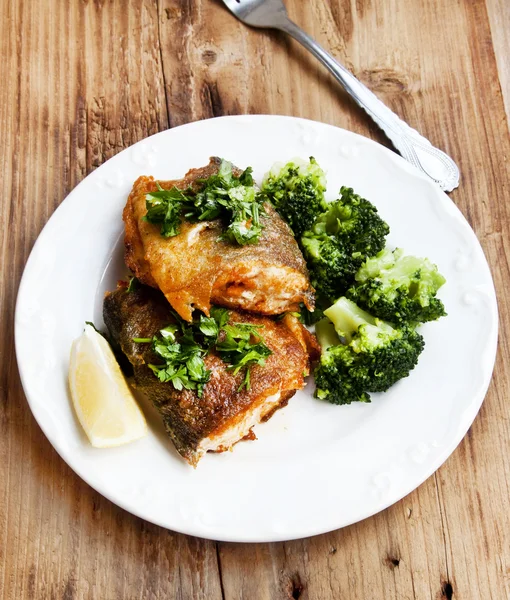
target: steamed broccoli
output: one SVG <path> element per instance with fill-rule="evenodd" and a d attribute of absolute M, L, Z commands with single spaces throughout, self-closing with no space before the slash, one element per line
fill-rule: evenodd
<path fill-rule="evenodd" d="M 291 228 L 295 236 L 299 237 L 314 221 L 318 214 L 324 210 L 324 193 L 326 189 L 326 179 L 323 171 L 314 158 L 310 157 L 309 163 L 298 159 L 283 165 L 277 162 L 265 176 L 262 185 L 262 193 L 274 206 L 278 212 Z"/>
<path fill-rule="evenodd" d="M 385 391 L 399 380 L 407 376 L 417 363 L 418 358 L 424 347 L 423 337 L 407 325 L 396 328 L 362 310 L 354 303 L 343 296 L 332 306 L 326 310 L 325 314 L 331 321 L 326 319 L 317 324 L 316 332 L 322 348 L 321 361 L 315 371 L 316 397 L 337 404 L 349 404 L 354 401 L 370 402 L 369 392 L 380 392 Z"/>
<path fill-rule="evenodd" d="M 317 293 L 330 301 L 347 289 L 352 282 L 357 266 L 350 255 L 334 237 L 325 235 L 313 237 L 305 234 L 301 239 L 301 245 L 310 273 L 310 280 Z"/>
<path fill-rule="evenodd" d="M 355 273 L 366 259 L 378 253 L 385 245 L 385 238 L 389 231 L 389 227 L 378 214 L 376 207 L 367 200 L 354 193 L 351 188 L 342 187 L 340 191 L 341 197 L 336 201 L 328 205 L 327 209 L 317 219 L 314 225 L 304 233 L 300 241 L 302 249 L 310 271 L 311 281 L 318 294 L 332 300 L 343 294 L 354 281 Z"/>
<path fill-rule="evenodd" d="M 416 323 L 435 320 L 446 314 L 443 303 L 436 296 L 438 289 L 445 283 L 445 279 L 428 259 L 405 256 L 402 248 L 392 251 L 385 249 L 372 258 L 368 259 L 355 275 L 356 284 L 348 290 L 346 296 L 378 317 L 395 323 L 412 322 Z"/>
<path fill-rule="evenodd" d="M 312 312 L 308 310 L 304 303 L 300 303 L 298 317 L 301 323 L 305 325 L 313 325 L 320 321 L 324 316 L 323 310 L 317 306 L 315 308 Z"/>

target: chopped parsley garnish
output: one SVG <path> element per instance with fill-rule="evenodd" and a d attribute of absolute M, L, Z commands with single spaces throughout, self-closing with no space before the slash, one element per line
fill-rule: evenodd
<path fill-rule="evenodd" d="M 233 174 L 233 164 L 222 159 L 218 172 L 207 179 L 198 180 L 199 190 L 195 191 L 191 188 L 180 190 L 175 187 L 165 191 L 157 181 L 158 190 L 146 194 L 146 204 L 147 212 L 144 218 L 151 223 L 160 225 L 161 233 L 164 237 L 172 237 L 179 234 L 182 219 L 194 222 L 214 220 L 221 217 L 226 226 L 221 238 L 230 242 L 244 245 L 258 242 L 262 229 L 260 214 L 263 210 L 262 200 L 254 185 L 251 166 L 237 176 Z"/>
<path fill-rule="evenodd" d="M 138 279 L 134 276 L 129 277 L 129 282 L 126 291 L 127 294 L 136 290 L 140 287 L 140 283 Z"/>
<path fill-rule="evenodd" d="M 223 360 L 230 365 L 230 368 L 235 376 L 241 369 L 246 368 L 244 379 L 238 391 L 245 387 L 248 391 L 250 388 L 250 367 L 256 364 L 263 366 L 267 358 L 272 352 L 263 342 L 258 330 L 262 327 L 243 323 L 238 323 L 233 325 L 225 325 L 223 329 L 225 335 L 224 339 L 216 344 L 216 349 L 220 354 Z M 255 337 L 255 342 L 250 341 Z"/>
<path fill-rule="evenodd" d="M 97 328 L 94 324 L 93 322 L 89 321 L 85 321 L 85 324 L 91 326 L 95 331 L 101 335 L 103 335 Z"/>
<path fill-rule="evenodd" d="M 161 330 L 153 338 L 133 338 L 134 343 L 151 343 L 153 352 L 163 362 L 148 365 L 161 382 L 171 382 L 176 390 L 197 390 L 198 397 L 202 396 L 204 386 L 210 379 L 211 371 L 206 369 L 204 359 L 214 349 L 235 376 L 241 369 L 245 369 L 244 379 L 238 390 L 250 390 L 250 368 L 256 364 L 263 366 L 267 357 L 273 353 L 264 343 L 260 333 L 261 326 L 245 323 L 228 324 L 228 310 L 214 306 L 211 310 L 211 317 L 202 316 L 190 324 L 180 319 L 177 324 L 172 324 Z"/>
<path fill-rule="evenodd" d="M 167 335 L 169 327 L 160 331 L 159 335 L 154 337 L 152 341 L 154 353 L 165 362 L 161 365 L 149 364 L 149 366 L 161 382 L 171 382 L 176 390 L 188 389 L 197 390 L 198 396 L 202 396 L 203 388 L 210 378 L 210 371 L 206 369 L 204 361 L 205 351 L 194 339 L 191 328 L 184 333 L 178 343 L 173 335 Z"/>
<path fill-rule="evenodd" d="M 201 315 L 198 325 L 199 330 L 207 337 L 212 337 L 217 338 L 219 331 L 219 324 L 214 318 Z"/>
<path fill-rule="evenodd" d="M 146 207 L 147 211 L 145 218 L 148 222 L 161 225 L 161 235 L 165 237 L 170 237 L 178 235 L 182 209 L 183 204 L 186 202 L 186 197 L 183 192 L 175 187 L 169 190 L 163 189 L 157 181 L 156 184 L 159 190 L 146 194 Z"/>

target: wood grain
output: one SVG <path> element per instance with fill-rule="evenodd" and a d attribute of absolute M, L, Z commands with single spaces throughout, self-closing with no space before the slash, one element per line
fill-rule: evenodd
<path fill-rule="evenodd" d="M 152 133 L 190 121 L 224 114 L 247 113 L 287 114 L 320 120 L 364 134 L 384 143 L 384 139 L 317 63 L 293 42 L 275 33 L 251 30 L 234 20 L 217 0 L 165 0 L 140 2 L 115 0 L 31 1 L 0 0 L 0 62 L 1 201 L 0 224 L 1 306 L 0 335 L 0 597 L 7 600 L 84 599 L 290 599 L 312 600 L 450 599 L 510 599 L 510 494 L 509 343 L 510 305 L 505 289 L 509 280 L 510 224 L 509 53 L 510 14 L 505 0 L 412 0 L 408 2 L 360 0 L 287 1 L 290 14 L 401 115 L 459 162 L 462 173 L 462 186 L 451 195 L 478 234 L 492 269 L 499 297 L 501 333 L 494 379 L 480 413 L 463 442 L 441 469 L 417 490 L 391 508 L 359 524 L 325 535 L 287 543 L 246 545 L 209 542 L 166 531 L 125 513 L 85 485 L 56 454 L 32 417 L 21 388 L 14 355 L 13 322 L 15 299 L 23 267 L 36 237 L 55 208 L 84 176 L 123 148 Z"/>
<path fill-rule="evenodd" d="M 503 0 L 487 0 L 487 7 L 496 57 L 498 67 L 499 79 L 506 109 L 507 121 L 510 121 L 510 54 L 507 49 L 510 48 L 510 3 Z"/>

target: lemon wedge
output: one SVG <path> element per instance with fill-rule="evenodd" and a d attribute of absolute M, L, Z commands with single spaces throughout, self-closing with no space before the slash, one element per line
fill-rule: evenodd
<path fill-rule="evenodd" d="M 73 342 L 70 359 L 69 382 L 72 400 L 77 416 L 92 445 L 99 448 L 118 446 L 140 438 L 146 434 L 147 428 L 145 417 L 137 404 L 108 343 L 92 326 L 87 324 L 82 335 Z"/>

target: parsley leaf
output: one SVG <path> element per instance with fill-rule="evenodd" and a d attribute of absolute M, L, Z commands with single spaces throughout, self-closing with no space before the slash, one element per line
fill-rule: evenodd
<path fill-rule="evenodd" d="M 205 350 L 194 340 L 191 328 L 186 330 L 180 339 L 176 341 L 177 326 L 169 325 L 152 338 L 152 347 L 154 354 L 163 359 L 164 363 L 159 365 L 149 363 L 149 366 L 161 382 L 172 382 L 175 389 L 180 390 L 184 389 L 197 390 L 198 396 L 202 396 L 204 385 L 209 381 L 210 371 L 206 369 L 204 361 Z M 140 338 L 133 338 L 135 342 Z"/>
<path fill-rule="evenodd" d="M 218 325 L 218 329 L 223 329 L 228 322 L 229 318 L 229 314 L 227 308 L 221 308 L 216 306 L 212 306 L 210 312 L 211 316 L 214 318 Z"/>
<path fill-rule="evenodd" d="M 130 276 L 128 286 L 126 290 L 126 294 L 132 292 L 136 290 L 140 287 L 140 283 L 138 279 L 134 276 Z"/>
<path fill-rule="evenodd" d="M 98 333 L 104 337 L 104 336 L 97 328 L 94 324 L 93 322 L 89 321 L 85 321 L 85 324 L 90 326 Z"/>
<path fill-rule="evenodd" d="M 133 338 L 134 343 L 152 343 L 152 351 L 161 360 L 161 364 L 152 364 L 148 365 L 161 382 L 171 382 L 175 389 L 197 390 L 198 397 L 202 396 L 205 384 L 210 380 L 211 371 L 206 368 L 204 359 L 212 351 L 216 351 L 235 376 L 243 369 L 245 370 L 244 378 L 238 390 L 250 389 L 250 368 L 256 364 L 263 366 L 267 357 L 273 353 L 264 343 L 260 333 L 263 326 L 246 323 L 228 324 L 229 314 L 227 309 L 212 306 L 210 318 L 202 315 L 190 325 L 178 317 L 178 323 L 169 325 L 161 330 L 152 338 Z"/>
<path fill-rule="evenodd" d="M 161 234 L 165 237 L 170 237 L 178 235 L 181 218 L 182 205 L 187 202 L 187 198 L 183 192 L 175 187 L 168 190 L 163 189 L 157 181 L 156 184 L 159 190 L 145 194 L 147 212 L 144 219 L 150 223 L 155 224 L 161 224 Z"/>
<path fill-rule="evenodd" d="M 179 327 L 177 325 L 171 324 L 164 328 L 165 329 L 160 330 L 160 335 L 164 338 L 162 339 L 168 340 L 175 341 L 176 337 L 176 333 Z"/>
<path fill-rule="evenodd" d="M 259 206 L 256 201 L 247 202 L 246 200 L 240 200 L 236 199 L 231 202 L 232 219 L 225 232 L 223 233 L 222 238 L 231 242 L 236 242 L 240 245 L 252 244 L 258 242 L 262 229 L 260 222 L 259 211 Z"/>
<path fill-rule="evenodd" d="M 180 190 L 175 187 L 165 191 L 157 181 L 158 191 L 145 194 L 147 213 L 144 218 L 151 223 L 161 225 L 161 233 L 165 238 L 178 235 L 182 218 L 191 221 L 205 221 L 222 218 L 226 226 L 221 239 L 241 245 L 257 243 L 263 228 L 260 221 L 260 214 L 263 210 L 262 200 L 254 185 L 251 166 L 238 176 L 233 174 L 233 164 L 222 159 L 218 172 L 207 179 L 197 181 L 198 191 L 192 189 Z"/>
<path fill-rule="evenodd" d="M 187 360 L 186 365 L 190 378 L 196 381 L 201 382 L 206 382 L 209 380 L 210 372 L 205 367 L 204 361 L 199 352 L 198 352 L 191 355 L 189 359 Z"/>
<path fill-rule="evenodd" d="M 217 322 L 214 318 L 201 315 L 200 320 L 198 324 L 199 330 L 207 337 L 212 337 L 216 339 L 218 335 L 219 331 L 219 327 Z"/>
<path fill-rule="evenodd" d="M 256 364 L 264 367 L 267 357 L 273 353 L 263 342 L 258 331 L 261 327 L 255 325 L 243 323 L 238 323 L 231 325 L 227 325 L 222 329 L 225 333 L 225 338 L 216 344 L 216 349 L 220 354 L 224 362 L 228 363 L 235 376 L 241 369 L 246 368 L 245 377 L 238 391 L 242 390 L 243 388 L 250 389 L 250 367 Z M 252 338 L 257 338 L 256 342 L 252 343 Z"/>

